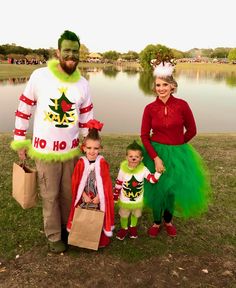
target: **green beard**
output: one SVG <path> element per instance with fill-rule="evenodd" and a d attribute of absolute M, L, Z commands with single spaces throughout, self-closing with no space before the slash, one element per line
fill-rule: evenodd
<path fill-rule="evenodd" d="M 73 65 L 75 66 L 69 67 L 67 66 L 66 61 L 60 60 L 59 61 L 60 65 L 63 70 L 63 71 L 69 75 L 73 74 L 76 69 L 77 69 L 78 62 L 77 60 L 77 64 Z"/>

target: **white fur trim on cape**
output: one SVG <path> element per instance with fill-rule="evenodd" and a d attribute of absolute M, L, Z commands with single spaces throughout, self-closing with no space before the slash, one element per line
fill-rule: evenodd
<path fill-rule="evenodd" d="M 111 226 L 111 231 L 108 231 L 103 228 L 103 230 L 104 234 L 108 237 L 112 237 L 113 235 L 113 231 L 115 228 L 115 226 Z"/>
<path fill-rule="evenodd" d="M 100 160 L 103 159 L 103 156 L 98 155 L 97 159 L 96 159 L 95 163 L 91 164 L 89 163 L 88 159 L 84 156 L 80 157 L 83 159 L 84 163 L 84 170 L 80 183 L 78 187 L 76 198 L 74 205 L 76 207 L 81 197 L 85 187 L 87 179 L 91 170 L 95 169 L 95 172 L 97 184 L 97 188 L 100 201 L 100 210 L 105 212 L 104 192 L 102 180 L 100 170 Z"/>

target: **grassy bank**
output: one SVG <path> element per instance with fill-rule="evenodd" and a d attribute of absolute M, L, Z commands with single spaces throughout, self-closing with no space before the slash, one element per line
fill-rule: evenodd
<path fill-rule="evenodd" d="M 176 218 L 175 221 L 178 231 L 178 237 L 175 239 L 169 239 L 163 232 L 156 240 L 150 239 L 146 236 L 146 231 L 152 220 L 151 214 L 148 210 L 144 210 L 143 216 L 140 222 L 140 237 L 134 241 L 127 240 L 123 241 L 113 240 L 110 248 L 104 252 L 113 257 L 129 261 L 136 261 L 149 258 L 153 255 L 169 255 L 169 253 L 196 255 L 200 255 L 211 254 L 219 258 L 225 255 L 233 258 L 235 254 L 236 240 L 236 228 L 235 224 L 236 218 L 235 214 L 236 200 L 236 134 L 215 134 L 213 135 L 200 135 L 195 138 L 192 143 L 202 156 L 210 170 L 211 179 L 213 191 L 213 201 L 209 208 L 209 211 L 199 219 L 193 219 L 186 221 Z M 1 165 L 0 174 L 0 225 L 1 229 L 0 246 L 0 262 L 13 258 L 37 247 L 41 250 L 45 245 L 45 240 L 43 232 L 41 206 L 41 202 L 39 202 L 37 207 L 27 210 L 23 210 L 15 201 L 11 195 L 12 188 L 11 184 L 12 170 L 12 166 L 13 162 L 18 160 L 16 154 L 9 147 L 11 136 L 10 134 L 0 134 L 0 161 Z M 124 159 L 125 147 L 134 139 L 139 137 L 126 135 L 103 135 L 103 154 L 110 164 L 113 183 L 116 178 L 120 162 Z M 77 251 L 73 249 L 67 253 L 72 255 L 76 255 Z M 91 253 L 85 252 L 84 257 L 90 259 Z M 118 217 L 116 215 L 116 227 L 119 227 Z M 33 161 L 29 163 L 33 166 Z"/>
<path fill-rule="evenodd" d="M 25 65 L 5 64 L 0 64 L 0 80 L 6 79 L 14 77 L 29 77 L 32 72 L 37 68 L 45 66 L 46 65 Z M 210 71 L 215 72 L 219 71 L 230 72 L 235 72 L 236 74 L 236 65 L 228 64 L 205 63 L 178 63 L 176 66 L 176 70 L 177 72 L 181 70 L 190 70 Z M 110 64 L 88 63 L 80 63 L 79 66 L 81 68 L 86 68 L 93 67 L 102 68 L 114 65 Z M 138 63 L 133 63 L 131 66 L 135 68 L 136 67 L 140 67 Z M 130 65 L 129 63 L 124 63 L 123 62 L 122 67 L 126 67 L 125 66 L 129 67 Z"/>
<path fill-rule="evenodd" d="M 230 64 L 209 63 L 178 63 L 176 66 L 176 70 L 196 70 L 214 72 L 235 72 L 236 74 L 236 65 Z"/>

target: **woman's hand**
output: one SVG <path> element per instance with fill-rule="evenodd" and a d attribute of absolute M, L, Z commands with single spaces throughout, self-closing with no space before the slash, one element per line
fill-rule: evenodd
<path fill-rule="evenodd" d="M 156 172 L 161 173 L 162 173 L 166 170 L 165 169 L 164 165 L 161 159 L 157 156 L 154 158 L 154 161 Z"/>

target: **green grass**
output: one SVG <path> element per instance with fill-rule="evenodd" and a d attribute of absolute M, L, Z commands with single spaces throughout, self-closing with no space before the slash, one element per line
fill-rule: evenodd
<path fill-rule="evenodd" d="M 178 70 L 196 70 L 214 72 L 221 72 L 219 71 L 226 72 L 236 72 L 236 65 L 232 64 L 228 64 L 210 63 L 179 63 L 176 65 L 176 69 L 178 73 Z"/>
<path fill-rule="evenodd" d="M 206 253 L 211 253 L 220 257 L 225 254 L 233 256 L 235 252 L 236 242 L 235 208 L 236 204 L 236 134 L 214 134 L 203 135 L 196 136 L 192 143 L 195 148 L 199 151 L 209 168 L 213 191 L 213 200 L 208 212 L 200 218 L 195 219 L 185 220 L 175 218 L 174 220 L 178 230 L 178 237 L 174 239 L 167 238 L 166 233 L 161 233 L 159 239 L 151 239 L 146 236 L 146 231 L 148 227 L 152 222 L 152 217 L 151 212 L 145 209 L 139 223 L 139 229 L 140 237 L 134 241 L 129 239 L 123 241 L 113 240 L 109 248 L 100 252 L 105 253 L 124 260 L 135 261 L 145 259 L 155 255 L 167 255 L 172 253 L 196 255 L 202 255 Z M 22 254 L 36 246 L 42 248 L 45 244 L 45 238 L 43 232 L 41 201 L 36 208 L 32 208 L 24 211 L 11 196 L 12 189 L 11 182 L 13 161 L 18 161 L 17 154 L 8 147 L 12 138 L 10 134 L 0 134 L 0 161 L 1 165 L 0 174 L 0 225 L 1 229 L 0 246 L 0 259 L 9 259 L 13 258 L 18 254 Z M 125 158 L 125 147 L 134 139 L 139 139 L 139 137 L 134 135 L 103 135 L 103 154 L 110 164 L 111 175 L 114 183 L 119 167 L 120 162 Z M 116 229 L 119 229 L 119 220 L 116 206 Z M 77 248 L 69 250 L 70 255 L 77 255 Z M 83 250 L 83 253 L 91 257 L 93 251 Z M 35 165 L 31 160 L 28 164 Z"/>

